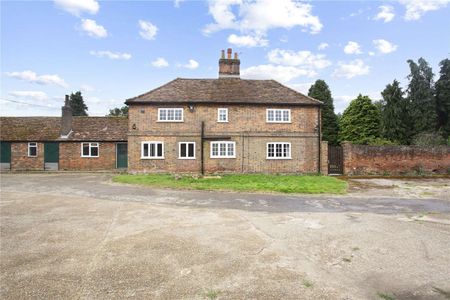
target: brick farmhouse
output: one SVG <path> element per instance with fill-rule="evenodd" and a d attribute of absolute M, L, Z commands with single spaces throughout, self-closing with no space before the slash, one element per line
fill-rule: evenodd
<path fill-rule="evenodd" d="M 128 119 L 109 117 L 72 117 L 68 105 L 63 106 L 62 118 L 41 117 L 35 118 L 1 118 L 2 166 L 14 170 L 39 170 L 55 168 L 62 170 L 106 170 L 127 166 L 130 173 L 225 173 L 229 172 L 248 173 L 327 173 L 327 143 L 321 141 L 321 102 L 291 89 L 273 80 L 240 80 L 240 61 L 229 48 L 225 56 L 224 50 L 219 61 L 219 77 L 215 79 L 187 79 L 179 78 L 139 96 L 125 100 L 130 109 Z M 60 152 L 51 156 L 59 164 L 53 166 L 46 156 L 47 151 Z M 52 149 L 49 144 L 57 145 Z"/>

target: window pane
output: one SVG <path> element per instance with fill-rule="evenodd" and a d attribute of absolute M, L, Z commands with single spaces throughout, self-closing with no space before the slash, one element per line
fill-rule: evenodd
<path fill-rule="evenodd" d="M 89 143 L 83 143 L 83 154 L 81 155 L 85 156 L 89 156 Z"/>
<path fill-rule="evenodd" d="M 268 157 L 274 157 L 274 144 L 268 144 Z"/>
<path fill-rule="evenodd" d="M 186 154 L 186 143 L 181 143 L 180 146 L 180 157 L 184 157 L 188 156 Z"/>
<path fill-rule="evenodd" d="M 174 111 L 172 110 L 168 110 L 167 113 L 168 118 L 166 119 L 170 120 L 174 120 Z"/>
<path fill-rule="evenodd" d="M 213 156 L 218 156 L 218 143 L 213 143 L 212 146 L 212 152 Z"/>
<path fill-rule="evenodd" d="M 157 146 L 157 157 L 162 157 L 163 155 L 163 147 L 162 143 L 158 143 Z"/>
<path fill-rule="evenodd" d="M 155 145 L 156 144 L 153 143 L 149 144 L 149 157 L 155 157 Z"/>
<path fill-rule="evenodd" d="M 234 156 L 234 143 L 228 143 L 228 156 Z"/>
<path fill-rule="evenodd" d="M 289 120 L 289 112 L 288 110 L 284 110 L 283 113 L 283 121 L 284 121 L 288 122 Z"/>
<path fill-rule="evenodd" d="M 37 156 L 37 148 L 36 143 L 30 143 L 29 148 L 29 156 Z"/>
<path fill-rule="evenodd" d="M 175 109 L 175 120 L 181 121 L 182 119 L 182 111 L 181 109 L 177 109 L 176 111 Z"/>
<path fill-rule="evenodd" d="M 274 121 L 274 112 L 273 110 L 269 110 L 268 113 L 268 120 L 270 121 Z"/>
<path fill-rule="evenodd" d="M 95 145 L 95 143 L 93 147 L 91 144 L 91 156 L 98 156 L 98 144 Z"/>
<path fill-rule="evenodd" d="M 146 142 L 143 146 L 143 155 L 141 156 L 145 157 L 148 157 L 149 155 L 149 146 Z"/>
<path fill-rule="evenodd" d="M 161 109 L 160 112 L 160 120 L 166 120 L 166 111 L 165 109 Z"/>
<path fill-rule="evenodd" d="M 285 157 L 290 157 L 290 144 L 285 144 L 285 149 L 284 147 L 285 153 Z"/>
<path fill-rule="evenodd" d="M 188 146 L 188 157 L 193 157 L 195 156 L 194 149 L 194 143 L 189 143 Z"/>
<path fill-rule="evenodd" d="M 276 144 L 276 157 L 281 157 L 282 155 L 282 144 Z"/>

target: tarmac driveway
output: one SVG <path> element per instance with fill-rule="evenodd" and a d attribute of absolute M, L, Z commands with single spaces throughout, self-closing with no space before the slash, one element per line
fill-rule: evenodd
<path fill-rule="evenodd" d="M 388 295 L 401 299 L 449 299 L 450 291 L 450 221 L 449 180 L 383 182 L 359 180 L 352 183 L 352 194 L 344 196 L 310 196 L 164 190 L 113 184 L 109 174 L 1 174 L 1 284 L 0 297 L 4 299 L 37 298 L 128 298 L 173 299 L 376 299 Z"/>

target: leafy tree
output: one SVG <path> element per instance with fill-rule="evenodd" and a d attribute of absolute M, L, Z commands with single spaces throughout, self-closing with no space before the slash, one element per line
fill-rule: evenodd
<path fill-rule="evenodd" d="M 436 102 L 434 97 L 433 78 L 434 75 L 431 68 L 425 59 L 419 58 L 417 65 L 412 59 L 407 61 L 410 68 L 410 75 L 408 75 L 409 83 L 407 91 L 408 95 L 407 98 L 409 102 L 409 113 L 411 120 L 412 130 L 412 134 L 415 135 L 422 132 L 432 132 L 436 129 L 437 123 L 437 119 Z"/>
<path fill-rule="evenodd" d="M 80 91 L 75 92 L 77 93 L 71 93 L 69 102 L 70 106 L 72 109 L 73 116 L 88 116 L 87 112 L 88 108 L 84 102 L 83 97 Z"/>
<path fill-rule="evenodd" d="M 450 84 L 450 59 L 445 59 L 440 62 L 440 77 L 437 81 L 435 85 L 436 95 L 436 99 L 438 118 L 438 127 L 444 131 L 444 135 L 448 138 L 450 134 Z"/>
<path fill-rule="evenodd" d="M 392 84 L 388 84 L 385 89 L 381 93 L 382 97 L 383 97 L 381 109 L 381 133 L 383 137 L 391 141 L 400 143 L 401 144 L 407 144 L 409 141 L 409 129 L 410 127 L 406 99 L 403 97 L 404 93 L 402 90 L 398 81 L 394 80 Z"/>
<path fill-rule="evenodd" d="M 325 81 L 319 79 L 309 88 L 308 96 L 312 97 L 323 102 L 324 104 L 321 110 L 322 125 L 322 129 L 323 139 L 334 145 L 338 143 L 338 134 L 339 128 L 336 114 L 334 112 L 334 108 L 333 99 L 331 95 L 331 91 Z"/>
<path fill-rule="evenodd" d="M 107 116 L 124 117 L 128 117 L 128 106 L 126 105 L 120 108 L 116 108 L 109 110 L 109 115 Z"/>
<path fill-rule="evenodd" d="M 372 102 L 368 96 L 362 96 L 360 93 L 357 98 L 353 100 L 344 112 L 340 121 L 340 137 L 341 141 L 350 141 L 357 144 L 367 144 L 376 139 L 379 138 L 380 126 L 380 113 L 377 107 Z"/>

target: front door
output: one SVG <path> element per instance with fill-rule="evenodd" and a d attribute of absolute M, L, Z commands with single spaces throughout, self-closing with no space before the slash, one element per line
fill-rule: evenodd
<path fill-rule="evenodd" d="M 11 164 L 10 166 L 11 160 L 11 143 L 9 142 L 0 142 L 1 151 L 0 152 L 0 169 L 3 170 L 10 170 Z"/>
<path fill-rule="evenodd" d="M 117 143 L 116 146 L 116 158 L 117 164 L 116 164 L 118 169 L 122 169 L 127 168 L 127 155 L 128 157 L 127 150 L 127 143 Z"/>
<path fill-rule="evenodd" d="M 58 170 L 59 166 L 59 143 L 55 142 L 48 142 L 44 143 L 44 165 L 45 170 Z"/>

